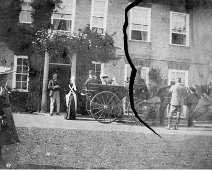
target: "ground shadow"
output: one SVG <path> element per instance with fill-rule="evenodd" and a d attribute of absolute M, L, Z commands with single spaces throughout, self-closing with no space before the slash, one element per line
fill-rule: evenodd
<path fill-rule="evenodd" d="M 71 167 L 63 167 L 59 166 L 45 165 L 30 164 L 19 164 L 14 167 L 12 168 L 15 169 L 79 169 L 81 168 Z"/>
<path fill-rule="evenodd" d="M 83 168 L 69 167 L 53 166 L 49 165 L 45 165 L 29 164 L 22 164 L 18 165 L 16 165 L 16 166 L 12 168 L 14 169 L 81 169 Z M 92 168 L 88 168 L 91 169 L 106 169 L 108 168 L 100 167 L 96 167 Z"/>

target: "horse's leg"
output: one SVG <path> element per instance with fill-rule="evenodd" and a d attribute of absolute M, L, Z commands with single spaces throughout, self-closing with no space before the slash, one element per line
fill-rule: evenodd
<path fill-rule="evenodd" d="M 188 127 L 195 125 L 194 124 L 194 119 L 195 111 L 194 110 L 197 104 L 198 103 L 193 103 L 189 105 L 188 108 Z"/>
<path fill-rule="evenodd" d="M 173 115 L 177 110 L 178 112 L 177 108 L 178 110 L 177 106 L 175 106 L 171 105 L 169 110 L 168 119 L 168 127 L 167 127 L 170 131 L 171 127 L 171 126 Z"/>
<path fill-rule="evenodd" d="M 159 110 L 159 115 L 160 125 L 164 126 L 164 125 L 165 113 L 164 115 L 166 108 L 167 110 L 168 103 L 169 105 L 169 100 L 162 98 L 160 98 L 161 102 L 161 104 Z"/>
<path fill-rule="evenodd" d="M 159 110 L 159 117 L 160 125 L 164 126 L 162 125 L 164 125 L 164 113 L 166 109 L 168 104 L 164 101 L 166 100 L 161 99 L 161 104 Z"/>
<path fill-rule="evenodd" d="M 180 108 L 177 108 L 176 123 L 175 130 L 178 130 L 179 125 L 180 121 L 180 117 L 182 109 L 182 107 L 178 107 Z"/>

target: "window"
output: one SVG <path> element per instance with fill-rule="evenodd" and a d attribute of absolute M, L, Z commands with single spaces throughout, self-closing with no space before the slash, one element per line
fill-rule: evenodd
<path fill-rule="evenodd" d="M 13 82 L 13 88 L 19 90 L 28 91 L 29 69 L 29 64 L 28 57 L 26 56 L 14 56 L 14 65 Z"/>
<path fill-rule="evenodd" d="M 130 81 L 131 71 L 132 70 L 129 64 L 125 64 L 125 79 L 124 77 L 125 84 L 129 82 Z M 149 79 L 148 76 L 149 71 L 149 67 L 142 67 L 141 72 L 141 78 L 144 79 L 146 84 L 148 84 Z"/>
<path fill-rule="evenodd" d="M 182 84 L 185 84 L 183 85 L 188 86 L 188 71 L 186 70 L 179 70 L 169 69 L 169 72 L 168 85 L 172 85 L 175 84 L 176 78 L 181 78 L 182 82 Z"/>
<path fill-rule="evenodd" d="M 150 42 L 150 35 L 151 17 L 151 9 L 149 8 L 139 7 L 135 7 L 130 10 L 130 26 L 129 24 L 130 32 L 130 40 L 137 40 L 141 41 Z"/>
<path fill-rule="evenodd" d="M 92 70 L 94 70 L 97 77 L 100 78 L 100 74 L 104 71 L 103 70 L 104 65 L 98 62 L 94 62 L 93 60 L 92 65 Z"/>
<path fill-rule="evenodd" d="M 90 26 L 92 30 L 97 32 L 101 34 L 104 34 L 106 31 L 107 15 L 108 4 L 108 0 L 92 0 L 91 15 L 91 17 Z"/>
<path fill-rule="evenodd" d="M 75 12 L 76 0 L 62 0 L 62 3 L 59 9 L 55 9 L 57 10 L 53 13 L 52 19 L 53 29 L 56 30 L 67 32 L 73 32 L 74 28 Z"/>
<path fill-rule="evenodd" d="M 180 13 L 172 12 L 170 14 L 170 44 L 175 45 L 189 46 L 189 14 Z"/>
<path fill-rule="evenodd" d="M 23 0 L 21 11 L 19 17 L 20 23 L 25 24 L 30 24 L 32 23 L 32 19 L 31 15 L 32 11 L 32 5 L 31 7 L 32 0 Z"/>

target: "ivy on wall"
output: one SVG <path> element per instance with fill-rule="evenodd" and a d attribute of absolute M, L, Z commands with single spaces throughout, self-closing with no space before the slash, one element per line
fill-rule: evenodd
<path fill-rule="evenodd" d="M 162 82 L 161 74 L 161 70 L 158 68 L 151 68 L 148 74 L 149 74 L 149 79 L 153 81 L 158 85 L 160 85 Z"/>

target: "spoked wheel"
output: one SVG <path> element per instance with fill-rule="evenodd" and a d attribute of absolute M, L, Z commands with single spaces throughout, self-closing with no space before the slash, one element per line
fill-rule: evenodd
<path fill-rule="evenodd" d="M 132 109 L 131 107 L 131 103 L 129 102 L 127 107 L 127 111 L 128 117 L 129 117 L 131 121 L 135 122 L 136 120 L 134 119 L 136 119 Z M 141 102 L 141 100 L 137 101 L 135 99 L 134 103 L 134 107 L 137 103 Z"/>
<path fill-rule="evenodd" d="M 136 122 L 137 120 L 134 113 L 133 112 L 131 105 L 131 104 L 129 101 L 127 108 L 127 113 L 131 121 Z M 134 102 L 134 106 L 136 109 L 136 104 L 137 104 L 143 101 L 144 100 L 135 100 Z"/>
<path fill-rule="evenodd" d="M 157 112 L 158 110 L 156 104 L 151 103 L 146 101 L 142 101 L 135 104 L 135 110 L 137 111 L 139 118 L 141 118 L 144 122 L 149 124 L 149 123 L 153 122 L 156 118 Z M 141 123 L 135 116 L 135 120 L 137 124 L 141 124 Z"/>
<path fill-rule="evenodd" d="M 98 121 L 102 123 L 110 123 L 114 121 L 121 115 L 122 111 L 122 103 L 116 94 L 109 91 L 103 91 L 101 92 L 96 94 L 92 99 L 90 105 L 90 111 L 92 116 Z"/>

